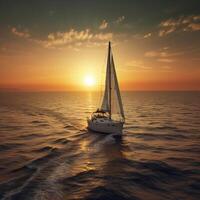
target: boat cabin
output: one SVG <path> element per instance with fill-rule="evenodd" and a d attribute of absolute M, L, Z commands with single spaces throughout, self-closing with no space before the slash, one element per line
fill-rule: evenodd
<path fill-rule="evenodd" d="M 96 111 L 92 113 L 92 119 L 99 118 L 108 118 L 109 117 L 109 113 L 99 109 L 96 110 Z"/>

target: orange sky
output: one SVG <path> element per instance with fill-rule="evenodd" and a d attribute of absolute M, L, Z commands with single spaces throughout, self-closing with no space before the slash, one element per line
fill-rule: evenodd
<path fill-rule="evenodd" d="M 15 12 L 18 14 L 16 18 L 10 18 L 12 14 L 8 4 L 6 13 L 3 9 L 0 18 L 0 90 L 41 91 L 62 91 L 99 90 L 104 83 L 107 51 L 107 43 L 111 39 L 115 63 L 120 86 L 121 90 L 200 90 L 200 44 L 199 40 L 200 26 L 200 15 L 196 14 L 195 5 L 191 4 L 194 8 L 190 13 L 183 13 L 187 6 L 184 4 L 182 10 L 170 14 L 165 12 L 166 5 L 161 6 L 158 14 L 150 13 L 145 12 L 145 5 L 136 5 L 130 2 L 130 8 L 137 6 L 146 14 L 142 15 L 139 13 L 133 18 L 131 10 L 126 6 L 121 14 L 113 12 L 109 16 L 96 12 L 92 12 L 90 17 L 80 11 L 80 15 L 77 20 L 73 13 L 67 19 L 63 16 L 55 15 L 65 11 L 58 6 L 57 10 L 50 12 L 53 7 L 47 9 L 48 16 L 43 19 L 43 10 L 37 5 L 39 17 L 41 15 L 41 19 L 36 19 L 26 13 L 22 13 L 17 5 Z M 91 76 L 95 81 L 94 86 L 87 86 L 84 82 L 85 76 Z M 142 22 L 136 20 L 139 16 L 144 18 Z M 29 5 L 25 5 L 27 11 L 31 9 Z M 64 24 L 58 26 L 61 19 Z M 54 17 L 54 21 L 50 23 L 51 18 Z"/>
<path fill-rule="evenodd" d="M 49 91 L 88 90 L 98 90 L 104 82 L 106 64 L 107 46 L 103 45 L 100 47 L 83 47 L 78 50 L 68 49 L 61 50 L 53 49 L 39 49 L 35 50 L 29 47 L 28 52 L 24 52 L 20 53 L 20 51 L 13 55 L 1 55 L 1 59 L 0 63 L 6 67 L 1 70 L 0 78 L 1 88 L 7 88 L 23 90 L 40 91 L 45 90 Z M 196 63 L 193 64 L 189 57 L 180 56 L 174 61 L 170 63 L 164 63 L 155 61 L 148 57 L 144 56 L 139 58 L 134 55 L 137 50 L 137 46 L 129 50 L 129 47 L 127 43 L 121 44 L 116 42 L 113 48 L 115 63 L 119 81 L 122 90 L 199 90 L 200 82 L 200 71 L 198 67 L 191 70 L 190 65 L 195 65 Z M 88 88 L 84 83 L 84 78 L 89 75 L 95 78 L 95 85 Z"/>

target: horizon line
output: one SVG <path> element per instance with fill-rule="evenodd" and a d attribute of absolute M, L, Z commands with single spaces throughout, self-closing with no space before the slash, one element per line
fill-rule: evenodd
<path fill-rule="evenodd" d="M 21 92 L 28 93 L 40 93 L 45 92 L 43 93 L 47 92 L 49 93 L 58 92 L 102 92 L 104 91 L 94 90 L 31 90 L 15 89 L 1 89 L 0 87 L 0 92 L 2 93 L 6 92 L 13 93 L 11 92 L 16 93 L 23 93 Z M 179 89 L 171 90 L 169 89 L 165 90 L 167 89 L 161 90 L 155 90 L 157 89 L 153 90 L 154 89 L 150 90 L 136 90 L 132 89 L 134 90 L 121 90 L 121 92 L 200 92 L 200 89 Z"/>

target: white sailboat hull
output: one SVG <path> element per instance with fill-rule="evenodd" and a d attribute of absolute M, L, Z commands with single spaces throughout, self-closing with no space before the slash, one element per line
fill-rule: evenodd
<path fill-rule="evenodd" d="M 123 126 L 124 122 L 119 121 L 115 121 L 108 119 L 100 119 L 102 118 L 98 119 L 99 118 L 95 119 L 88 119 L 88 129 L 89 129 L 96 132 L 106 133 L 110 134 L 111 133 L 118 134 L 122 134 Z"/>

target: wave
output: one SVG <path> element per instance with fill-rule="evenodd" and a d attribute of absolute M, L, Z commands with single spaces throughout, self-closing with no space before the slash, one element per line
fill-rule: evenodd
<path fill-rule="evenodd" d="M 58 144 L 56 143 L 66 144 L 70 141 L 69 140 L 65 138 L 60 138 L 56 140 L 51 143 Z"/>
<path fill-rule="evenodd" d="M 55 151 L 57 148 L 49 146 L 44 146 L 46 147 L 43 147 L 39 149 L 35 149 L 34 152 L 44 152 Z"/>
<path fill-rule="evenodd" d="M 191 137 L 188 135 L 182 134 L 166 133 L 157 133 L 155 130 L 155 133 L 134 133 L 134 137 L 139 138 L 141 138 L 145 140 L 156 140 L 160 139 L 161 140 L 166 139 L 164 140 L 179 139 L 177 140 L 183 139 L 187 139 Z"/>
<path fill-rule="evenodd" d="M 0 144 L 0 151 L 5 151 L 15 149 L 23 145 L 20 143 L 3 143 L 5 144 Z"/>

